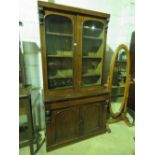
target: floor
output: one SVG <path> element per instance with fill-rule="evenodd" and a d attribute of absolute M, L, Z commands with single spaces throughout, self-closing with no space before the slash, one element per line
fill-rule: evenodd
<path fill-rule="evenodd" d="M 45 144 L 45 142 L 42 146 L 36 155 L 133 155 L 135 154 L 134 131 L 134 127 L 128 127 L 122 120 L 121 122 L 115 123 L 110 125 L 111 133 L 100 134 L 100 135 L 81 141 L 76 143 L 65 146 L 47 153 L 46 151 Z M 29 147 L 24 147 L 19 150 L 19 155 L 29 155 Z"/>

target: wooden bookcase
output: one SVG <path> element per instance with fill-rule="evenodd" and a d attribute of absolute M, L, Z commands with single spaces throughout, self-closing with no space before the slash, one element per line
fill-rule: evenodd
<path fill-rule="evenodd" d="M 46 145 L 48 150 L 61 146 L 73 141 L 82 139 L 89 136 L 106 131 L 106 117 L 107 107 L 109 100 L 109 93 L 106 87 L 104 87 L 104 64 L 108 23 L 110 16 L 109 14 L 65 6 L 46 2 L 39 1 L 38 4 L 40 24 L 42 60 L 43 75 L 44 91 L 44 99 L 46 114 Z"/>

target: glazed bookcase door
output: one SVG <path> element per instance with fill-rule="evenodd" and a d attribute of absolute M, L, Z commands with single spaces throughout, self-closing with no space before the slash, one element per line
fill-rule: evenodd
<path fill-rule="evenodd" d="M 105 25 L 103 20 L 101 20 L 85 17 L 87 18 L 83 18 L 82 27 L 82 65 L 81 82 L 81 86 L 83 87 L 99 85 L 101 86 L 102 84 L 103 74 L 102 76 L 103 66 L 104 51 L 105 33 Z"/>
<path fill-rule="evenodd" d="M 48 89 L 54 89 L 73 88 L 74 86 L 74 45 L 74 16 L 57 13 L 46 12 L 45 21 L 45 38 L 46 52 L 47 78 L 47 85 Z"/>

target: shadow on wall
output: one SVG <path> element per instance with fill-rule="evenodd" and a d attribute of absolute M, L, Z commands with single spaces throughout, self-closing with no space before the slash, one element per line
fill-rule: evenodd
<path fill-rule="evenodd" d="M 110 46 L 106 45 L 106 49 L 105 58 L 105 64 L 104 68 L 105 66 L 104 71 L 104 83 L 107 83 L 108 77 L 109 76 L 110 68 L 112 57 L 114 53 L 112 49 L 111 50 Z"/>

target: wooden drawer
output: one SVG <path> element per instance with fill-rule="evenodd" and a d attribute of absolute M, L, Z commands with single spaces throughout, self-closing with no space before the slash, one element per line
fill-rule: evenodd
<path fill-rule="evenodd" d="M 91 104 L 98 102 L 104 102 L 105 100 L 109 100 L 110 97 L 108 93 L 107 95 L 103 95 L 94 97 L 90 97 L 80 98 L 72 99 L 68 100 L 70 99 L 64 101 L 52 102 L 45 102 L 45 108 L 48 109 L 58 109 L 65 108 L 73 106 L 78 106 L 86 104 L 93 103 Z"/>

